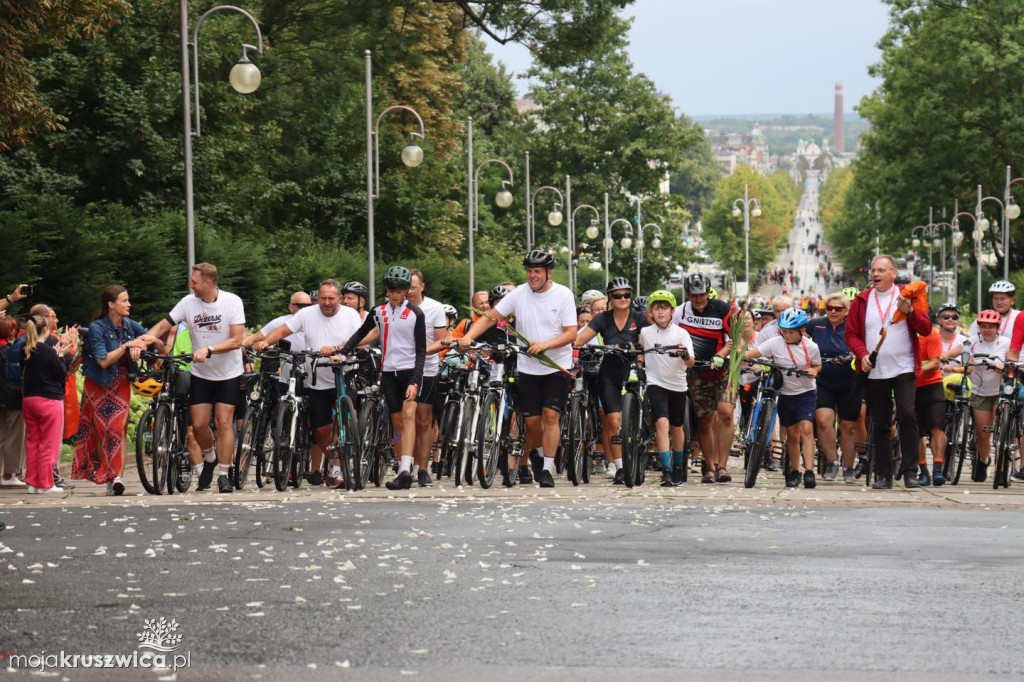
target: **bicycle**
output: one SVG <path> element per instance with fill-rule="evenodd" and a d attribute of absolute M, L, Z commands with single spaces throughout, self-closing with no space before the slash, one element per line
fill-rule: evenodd
<path fill-rule="evenodd" d="M 946 424 L 947 450 L 943 468 L 944 475 L 951 485 L 958 485 L 961 476 L 963 465 L 968 453 L 976 449 L 973 437 L 974 431 L 973 411 L 970 404 L 970 384 L 966 371 L 960 374 L 960 381 L 955 383 L 953 390 L 953 400 L 948 403 Z M 961 365 L 966 369 L 969 365 L 970 345 L 966 342 L 961 357 Z"/>
<path fill-rule="evenodd" d="M 263 488 L 272 478 L 272 458 L 267 456 L 274 451 L 275 438 L 271 423 L 273 409 L 278 400 L 278 374 L 280 354 L 278 350 L 268 350 L 253 356 L 260 359 L 260 369 L 252 374 L 243 375 L 243 379 L 248 385 L 246 389 L 246 407 L 237 440 L 232 480 L 237 490 L 244 488 L 250 467 L 255 469 L 254 477 L 258 488 Z"/>
<path fill-rule="evenodd" d="M 578 364 L 575 371 L 574 382 L 563 419 L 563 437 L 560 451 L 568 480 L 575 486 L 590 482 L 590 464 L 595 444 L 599 441 L 599 420 L 595 401 L 590 391 L 590 386 L 597 376 L 601 358 L 599 354 L 592 351 L 592 346 L 580 347 Z"/>
<path fill-rule="evenodd" d="M 192 355 L 163 355 L 144 350 L 140 359 L 151 366 L 161 362 L 161 367 L 151 370 L 162 384 L 161 392 L 154 398 L 138 423 L 136 441 L 136 460 L 141 483 L 147 492 L 154 495 L 183 493 L 190 488 L 193 471 L 188 459 L 187 442 L 187 421 L 189 406 L 188 398 L 191 374 L 181 368 L 192 361 Z"/>
<path fill-rule="evenodd" d="M 484 346 L 499 356 L 490 378 L 487 390 L 480 404 L 475 438 L 476 446 L 475 454 L 477 478 L 482 488 L 487 489 L 492 486 L 496 474 L 499 470 L 507 477 L 509 485 L 514 485 L 517 479 L 524 448 L 525 422 L 518 404 L 516 392 L 510 387 L 516 382 L 518 346 L 501 344 L 495 345 L 488 344 Z M 468 470 L 472 462 L 466 462 Z"/>
<path fill-rule="evenodd" d="M 1006 360 L 1001 371 L 1001 382 L 997 402 L 994 432 L 996 436 L 995 444 L 996 454 L 992 489 L 1009 488 L 1011 475 L 1015 469 L 1014 463 L 1019 456 L 1020 440 L 1022 433 L 1021 421 L 1022 417 L 1022 401 L 1024 401 L 1024 390 L 1018 370 L 1024 363 Z"/>
<path fill-rule="evenodd" d="M 442 455 L 442 463 L 447 459 L 449 470 L 446 474 L 454 477 L 456 485 L 472 484 L 477 467 L 476 437 L 481 404 L 489 387 L 493 365 L 482 355 L 491 347 L 486 344 L 475 344 L 459 352 L 453 343 L 453 352 L 473 360 L 469 366 L 457 372 L 457 379 L 449 395 L 442 421 L 441 431 L 448 453 Z"/>
<path fill-rule="evenodd" d="M 771 442 L 778 410 L 777 403 L 784 375 L 801 376 L 808 376 L 809 372 L 793 367 L 786 367 L 765 359 L 756 359 L 752 362 L 760 366 L 762 377 L 749 422 L 744 443 L 744 488 L 753 488 L 767 453 L 771 452 Z M 783 471 L 787 474 L 791 467 L 788 451 L 784 450 L 783 463 Z"/>
<path fill-rule="evenodd" d="M 360 400 L 357 418 L 358 467 L 360 480 L 364 488 L 366 483 L 371 482 L 377 487 L 382 486 L 385 472 L 395 461 L 391 419 L 381 389 L 381 375 L 380 371 L 381 351 L 374 348 L 361 348 L 349 357 L 351 361 L 345 374 L 350 388 L 354 389 Z"/>
<path fill-rule="evenodd" d="M 308 418 L 308 397 L 305 390 L 305 380 L 308 374 L 305 363 L 307 359 L 317 360 L 320 356 L 318 352 L 310 351 L 291 351 L 279 350 L 279 354 L 289 356 L 293 364 L 287 390 L 280 398 L 274 431 L 275 435 L 274 455 L 272 461 L 272 468 L 275 487 L 279 492 L 283 492 L 289 484 L 296 489 L 300 487 L 302 479 L 309 467 L 312 436 Z M 315 384 L 315 361 L 313 372 Z"/>
<path fill-rule="evenodd" d="M 341 359 L 328 362 L 334 374 L 336 396 L 332 412 L 332 430 L 329 443 L 323 458 L 323 470 L 329 471 L 330 464 L 335 459 L 339 460 L 345 490 L 362 490 L 369 479 L 371 460 L 363 460 L 359 439 L 358 413 L 353 400 L 348 394 L 349 383 L 348 372 L 358 370 L 358 361 L 345 360 Z"/>

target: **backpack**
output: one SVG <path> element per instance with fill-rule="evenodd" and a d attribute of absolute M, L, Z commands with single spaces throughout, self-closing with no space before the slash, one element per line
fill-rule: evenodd
<path fill-rule="evenodd" d="M 78 345 L 79 351 L 79 358 L 83 361 L 87 358 L 92 357 L 91 340 L 89 334 L 91 324 L 83 329 L 80 329 Z"/>
<path fill-rule="evenodd" d="M 25 337 L 21 336 L 14 343 L 7 346 L 0 347 L 0 410 L 22 410 L 23 384 L 23 377 L 21 359 L 21 354 L 25 345 Z"/>

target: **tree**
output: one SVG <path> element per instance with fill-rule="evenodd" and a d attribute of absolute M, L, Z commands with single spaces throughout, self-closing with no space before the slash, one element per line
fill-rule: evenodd
<path fill-rule="evenodd" d="M 8 150 L 13 143 L 23 144 L 38 131 L 60 129 L 65 116 L 47 105 L 39 93 L 37 76 L 32 69 L 31 57 L 34 52 L 61 45 L 77 37 L 92 38 L 109 29 L 124 15 L 130 13 L 131 7 L 127 0 L 52 0 L 48 2 L 0 2 L 0 151 Z"/>

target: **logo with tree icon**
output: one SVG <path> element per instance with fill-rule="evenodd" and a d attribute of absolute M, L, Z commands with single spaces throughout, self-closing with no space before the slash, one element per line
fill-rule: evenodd
<path fill-rule="evenodd" d="M 180 647 L 182 642 L 182 634 L 175 632 L 180 625 L 173 619 L 169 621 L 162 616 L 159 620 L 153 619 L 145 619 L 143 631 L 137 634 L 139 641 L 138 648 L 144 648 L 166 653 L 174 651 Z"/>

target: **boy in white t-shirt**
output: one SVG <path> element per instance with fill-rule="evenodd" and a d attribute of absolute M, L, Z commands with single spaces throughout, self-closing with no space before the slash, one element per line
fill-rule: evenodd
<path fill-rule="evenodd" d="M 782 312 L 779 319 L 780 336 L 765 340 L 747 350 L 745 354 L 747 358 L 767 357 L 782 367 L 793 367 L 807 374 L 784 374 L 777 404 L 779 422 L 786 431 L 787 449 L 790 460 L 790 469 L 786 476 L 786 487 L 799 487 L 801 450 L 803 455 L 805 488 L 814 488 L 816 484 L 814 469 L 814 455 L 815 447 L 813 429 L 814 413 L 817 405 L 816 376 L 821 370 L 821 357 L 819 347 L 810 339 L 803 336 L 802 331 L 808 322 L 807 312 L 795 307 L 791 307 Z"/>
<path fill-rule="evenodd" d="M 683 427 L 685 418 L 687 385 L 686 370 L 694 365 L 693 342 L 688 332 L 671 321 L 677 303 L 673 294 L 665 290 L 657 290 L 648 297 L 648 307 L 653 323 L 641 329 L 639 336 L 641 347 L 647 351 L 659 346 L 680 346 L 679 350 L 668 354 L 650 353 L 644 357 L 647 380 L 647 400 L 655 431 L 655 444 L 663 471 L 661 485 L 665 487 L 683 485 L 686 472 L 684 458 L 685 439 Z"/>

